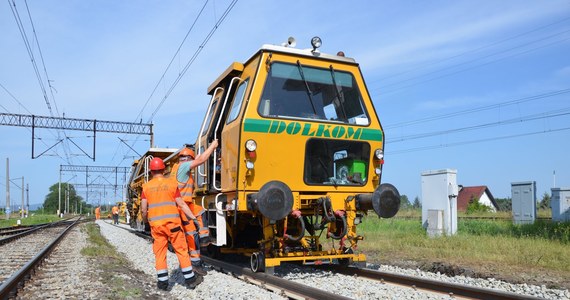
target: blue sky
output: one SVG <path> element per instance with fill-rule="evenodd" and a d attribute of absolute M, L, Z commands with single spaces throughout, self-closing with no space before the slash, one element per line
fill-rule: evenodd
<path fill-rule="evenodd" d="M 347 1 L 238 1 L 178 82 L 173 84 L 232 1 L 80 1 L 28 0 L 27 2 L 53 93 L 47 90 L 53 114 L 67 117 L 130 122 L 153 120 L 156 146 L 177 147 L 194 141 L 209 100 L 205 89 L 232 61 L 245 61 L 263 44 L 281 44 L 291 35 L 297 39 L 299 48 L 308 48 L 310 37 L 317 35 L 323 39 L 322 52 L 335 53 L 340 50 L 359 62 L 386 135 L 386 158 L 383 181 L 392 183 L 411 199 L 421 195 L 420 172 L 449 168 L 457 169 L 458 183 L 466 186 L 487 185 L 495 197 L 510 197 L 510 182 L 536 181 L 538 198 L 552 187 L 556 170 L 556 186 L 570 187 L 570 115 L 570 4 L 566 1 L 356 1 L 347 5 Z M 68 142 L 37 159 L 31 160 L 31 130 L 19 127 L 0 126 L 3 145 L 0 149 L 0 190 L 5 191 L 5 160 L 10 157 L 10 179 L 24 176 L 30 187 L 30 203 L 42 203 L 50 185 L 58 181 L 59 165 L 129 166 L 135 154 L 117 138 L 127 139 L 137 152 L 142 153 L 149 147 L 148 138 L 104 133 L 97 134 L 97 161 L 79 155 L 81 151 Z M 10 5 L 12 0 L 0 4 L 0 71 L 0 112 L 50 116 L 49 111 Z M 16 0 L 16 7 L 40 70 L 44 86 L 48 85 L 24 0 Z M 36 130 L 36 155 L 57 142 L 57 131 Z M 90 135 L 84 132 L 65 131 L 87 153 L 92 147 Z M 114 201 L 119 196 L 107 191 L 103 194 L 89 194 L 90 200 Z M 85 183 L 85 174 L 63 174 L 62 182 Z M 11 184 L 11 200 L 20 204 L 21 190 Z M 92 176 L 89 181 L 114 181 L 114 176 L 104 174 L 105 179 Z M 174 55 L 195 20 L 195 24 L 178 54 Z"/>

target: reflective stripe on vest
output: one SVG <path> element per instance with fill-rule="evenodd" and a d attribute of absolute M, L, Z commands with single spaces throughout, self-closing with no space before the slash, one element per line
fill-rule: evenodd
<path fill-rule="evenodd" d="M 148 182 L 143 185 L 143 192 L 149 204 L 148 215 L 149 222 L 151 226 L 159 226 L 169 223 L 181 225 L 180 217 L 177 205 L 176 206 L 175 198 L 177 186 L 176 182 L 163 177 L 157 177 Z"/>
<path fill-rule="evenodd" d="M 180 163 L 176 163 L 171 170 L 171 174 L 178 184 L 178 186 L 181 196 L 185 202 L 192 202 L 193 191 L 194 183 L 193 177 L 189 174 L 187 182 L 178 182 L 177 178 L 178 168 L 179 170 Z"/>
<path fill-rule="evenodd" d="M 154 217 L 149 217 L 149 222 L 157 221 L 172 218 L 178 218 L 179 216 L 179 214 L 165 214 L 167 215 L 162 215 Z"/>
<path fill-rule="evenodd" d="M 174 202 L 160 202 L 162 203 L 157 203 L 149 204 L 149 208 L 154 208 L 164 206 L 172 206 L 177 207 L 176 203 Z"/>

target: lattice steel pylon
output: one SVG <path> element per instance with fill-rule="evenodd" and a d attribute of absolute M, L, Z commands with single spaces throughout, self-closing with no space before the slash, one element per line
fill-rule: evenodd
<path fill-rule="evenodd" d="M 64 140 L 61 140 L 37 156 L 34 155 L 34 150 L 35 128 L 57 129 L 83 131 L 93 132 L 93 151 L 91 156 L 84 152 L 89 157 L 95 161 L 96 132 L 123 133 L 127 134 L 150 135 L 150 147 L 153 147 L 153 138 L 152 123 L 117 122 L 113 121 L 105 121 L 93 119 L 83 119 L 55 117 L 4 113 L 0 113 L 0 125 L 16 126 L 21 127 L 32 127 L 32 159 L 38 158 L 55 146 Z M 68 138 L 72 143 L 80 149 L 78 145 Z"/>
<path fill-rule="evenodd" d="M 86 196 L 85 200 L 87 204 L 89 200 L 89 188 L 104 188 L 108 187 L 114 189 L 115 195 L 117 194 L 117 190 L 120 186 L 121 190 L 125 187 L 127 175 L 131 170 L 131 167 L 106 166 L 98 166 L 76 165 L 60 165 L 59 178 L 59 207 L 58 212 L 61 212 L 61 192 L 62 174 L 69 172 L 75 173 L 80 172 L 85 172 L 85 184 L 80 184 L 74 183 L 73 185 L 77 187 L 86 187 Z M 111 173 L 115 175 L 115 182 L 114 184 L 104 179 L 108 184 L 102 183 L 104 184 L 89 182 L 89 173 Z M 119 175 L 122 175 L 122 180 L 123 184 L 119 184 Z"/>

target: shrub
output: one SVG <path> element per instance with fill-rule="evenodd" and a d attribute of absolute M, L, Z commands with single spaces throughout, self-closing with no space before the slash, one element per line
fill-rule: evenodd
<path fill-rule="evenodd" d="M 481 212 L 488 212 L 490 211 L 490 207 L 480 203 L 478 198 L 474 197 L 472 197 L 467 207 L 466 214 L 469 214 Z"/>

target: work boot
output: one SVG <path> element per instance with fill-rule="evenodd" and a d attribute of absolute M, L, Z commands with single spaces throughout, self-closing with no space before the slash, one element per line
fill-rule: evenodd
<path fill-rule="evenodd" d="M 202 276 L 208 275 L 207 274 L 207 270 L 203 267 L 203 263 L 200 261 L 201 262 L 196 262 L 192 264 L 192 268 L 194 272 Z"/>
<path fill-rule="evenodd" d="M 168 281 L 158 281 L 157 284 L 158 289 L 163 290 L 167 290 L 168 288 Z"/>
<path fill-rule="evenodd" d="M 195 275 L 194 276 L 190 278 L 185 280 L 185 286 L 189 289 L 193 289 L 202 282 L 203 282 L 203 276 L 200 275 L 195 273 Z"/>

